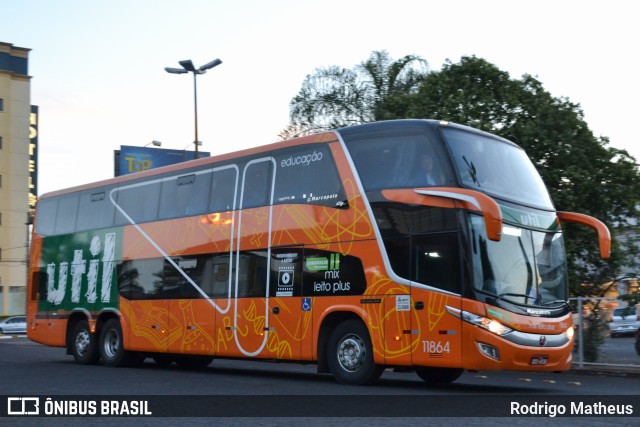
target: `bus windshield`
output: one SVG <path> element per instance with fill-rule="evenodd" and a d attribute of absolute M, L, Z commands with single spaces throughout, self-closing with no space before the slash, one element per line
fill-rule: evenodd
<path fill-rule="evenodd" d="M 568 286 L 563 237 L 561 233 L 554 231 L 535 231 L 504 224 L 501 242 L 490 241 L 487 237 L 483 218 L 477 215 L 471 215 L 472 247 L 474 274 L 474 288 L 484 294 L 521 305 L 534 306 L 548 306 L 564 304 L 567 298 Z"/>
<path fill-rule="evenodd" d="M 544 209 L 553 210 L 553 206 L 547 190 L 538 172 L 523 150 L 517 146 L 503 141 L 479 134 L 451 128 L 443 127 L 441 131 L 451 150 L 460 181 L 464 186 L 519 203 Z"/>

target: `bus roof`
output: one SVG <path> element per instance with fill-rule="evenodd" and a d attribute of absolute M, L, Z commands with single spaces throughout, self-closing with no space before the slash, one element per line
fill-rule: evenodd
<path fill-rule="evenodd" d="M 198 159 L 187 161 L 134 173 L 67 188 L 46 193 L 38 197 L 38 200 L 102 186 L 117 184 L 143 178 L 162 174 L 167 172 L 183 170 L 205 165 L 257 154 L 273 150 L 307 144 L 332 142 L 337 140 L 336 132 L 326 132 L 273 143 L 210 157 L 205 157 Z"/>

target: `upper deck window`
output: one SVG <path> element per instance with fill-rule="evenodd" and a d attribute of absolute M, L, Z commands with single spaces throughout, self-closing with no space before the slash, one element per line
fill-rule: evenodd
<path fill-rule="evenodd" d="M 389 188 L 410 188 L 434 186 L 444 186 L 455 185 L 446 160 L 446 155 L 442 147 L 430 138 L 425 127 L 412 127 L 399 127 L 345 135 L 345 141 L 353 160 L 364 187 L 365 191 L 379 190 Z"/>
<path fill-rule="evenodd" d="M 306 204 L 314 204 L 332 207 L 340 207 L 347 198 L 332 154 L 328 145 L 318 145 L 308 146 L 304 145 L 278 151 L 274 155 L 277 169 L 274 203 L 279 204 L 295 203 Z"/>

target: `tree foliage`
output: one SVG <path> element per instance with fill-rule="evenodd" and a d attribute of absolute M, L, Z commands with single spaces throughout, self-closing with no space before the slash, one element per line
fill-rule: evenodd
<path fill-rule="evenodd" d="M 420 84 L 428 72 L 426 60 L 413 55 L 409 55 L 394 61 L 386 51 L 374 51 L 367 60 L 351 69 L 332 66 L 316 69 L 315 73 L 306 77 L 299 92 L 290 103 L 291 119 L 290 126 L 280 135 L 284 137 L 295 136 L 338 128 L 356 124 L 392 118 L 386 110 L 386 101 L 392 97 L 402 97 L 417 92 Z"/>
<path fill-rule="evenodd" d="M 416 56 L 408 56 L 393 62 L 386 52 L 373 52 L 369 59 L 352 70 L 331 67 L 320 69 L 306 78 L 299 93 L 291 102 L 291 128 L 298 132 L 323 130 L 378 120 L 398 118 L 429 118 L 445 120 L 467 125 L 496 134 L 515 142 L 525 149 L 545 181 L 558 210 L 581 212 L 603 220 L 615 233 L 628 231 L 630 227 L 637 227 L 640 199 L 640 178 L 635 159 L 625 151 L 609 147 L 608 138 L 594 136 L 586 123 L 580 106 L 566 99 L 552 96 L 537 79 L 528 74 L 517 80 L 485 60 L 474 56 L 461 58 L 459 63 L 446 62 L 439 72 L 427 72 L 425 61 Z M 620 247 L 614 243 L 613 257 L 606 261 L 600 260 L 595 232 L 578 226 L 566 225 L 567 254 L 570 262 L 573 295 L 598 295 L 604 292 L 600 284 L 621 278 L 621 265 L 632 266 L 638 278 L 636 259 L 638 233 L 626 233 L 633 238 Z M 585 287 L 583 283 L 593 283 L 593 287 Z"/>
<path fill-rule="evenodd" d="M 543 178 L 558 210 L 586 213 L 602 220 L 616 233 L 629 226 L 629 221 L 638 217 L 637 207 L 640 200 L 640 178 L 634 159 L 626 151 L 608 147 L 608 138 L 596 138 L 588 127 L 580 106 L 564 98 L 557 98 L 545 91 L 541 82 L 527 74 L 518 81 L 485 60 L 474 57 L 463 57 L 458 64 L 447 63 L 440 72 L 428 74 L 412 103 L 407 116 L 436 118 L 469 125 L 501 136 L 517 143 L 525 149 Z M 567 252 L 571 265 L 572 279 L 572 292 L 576 295 L 598 295 L 607 290 L 599 288 L 601 284 L 620 279 L 620 267 L 634 262 L 634 253 L 621 250 L 615 243 L 612 258 L 607 261 L 600 260 L 595 232 L 578 226 L 566 225 L 567 239 Z"/>

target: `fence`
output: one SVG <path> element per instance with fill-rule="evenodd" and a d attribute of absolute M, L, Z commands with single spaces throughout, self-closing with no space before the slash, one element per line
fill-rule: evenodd
<path fill-rule="evenodd" d="M 610 333 L 608 323 L 612 307 L 617 306 L 618 300 L 611 298 L 593 298 L 579 297 L 570 299 L 575 309 L 573 320 L 575 331 L 574 364 L 583 369 L 591 365 L 605 365 L 612 368 L 640 368 L 640 357 L 635 348 L 635 333 L 619 338 L 613 338 Z"/>

